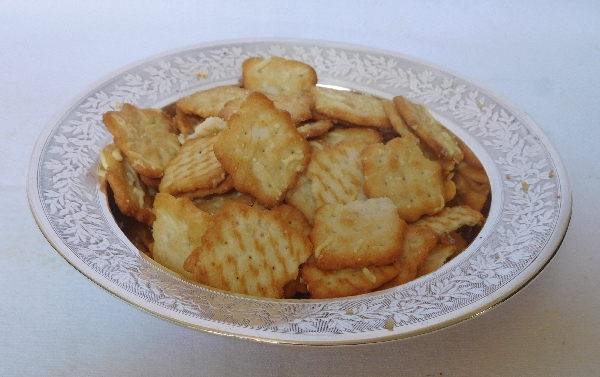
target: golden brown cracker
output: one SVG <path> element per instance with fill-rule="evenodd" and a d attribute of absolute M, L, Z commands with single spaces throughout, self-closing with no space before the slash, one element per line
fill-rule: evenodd
<path fill-rule="evenodd" d="M 151 187 L 155 189 L 157 189 L 160 183 L 161 179 L 162 178 L 151 178 L 138 174 L 138 175 L 140 179 L 147 187 Z"/>
<path fill-rule="evenodd" d="M 308 93 L 296 97 L 292 97 L 281 94 L 277 95 L 263 93 L 266 97 L 270 99 L 278 109 L 286 111 L 290 114 L 292 121 L 295 125 L 299 125 L 302 122 L 312 118 L 312 108 L 314 105 L 312 98 Z M 225 120 L 229 120 L 233 114 L 238 111 L 241 104 L 245 99 L 245 97 L 241 97 L 227 102 L 223 107 L 219 113 L 219 117 Z"/>
<path fill-rule="evenodd" d="M 213 144 L 218 136 L 214 135 L 205 137 L 188 139 L 182 146 L 176 157 L 170 161 L 165 168 L 165 172 L 159 186 L 159 191 L 168 193 L 172 195 L 177 195 L 190 192 L 201 189 L 213 189 L 225 180 L 227 173 L 215 156 L 213 149 Z"/>
<path fill-rule="evenodd" d="M 196 125 L 192 133 L 186 136 L 186 140 L 195 138 L 199 138 L 211 136 L 218 134 L 221 131 L 227 128 L 227 122 L 219 117 L 209 117 L 204 120 L 200 123 Z"/>
<path fill-rule="evenodd" d="M 251 206 L 255 203 L 256 199 L 252 196 L 248 194 L 235 191 L 232 191 L 227 193 L 211 195 L 193 199 L 193 202 L 196 207 L 213 216 L 217 214 L 224 205 L 230 202 L 236 202 L 246 204 Z"/>
<path fill-rule="evenodd" d="M 337 127 L 322 135 L 318 140 L 320 140 L 331 146 L 333 146 L 343 141 L 364 141 L 370 143 L 380 143 L 383 141 L 382 136 L 376 129 L 364 128 L 350 127 L 352 128 Z"/>
<path fill-rule="evenodd" d="M 388 117 L 392 127 L 398 135 L 402 137 L 412 133 L 398 112 L 393 102 L 389 100 L 382 100 L 382 104 L 384 111 Z"/>
<path fill-rule="evenodd" d="M 455 184 L 456 190 L 456 198 L 453 203 L 468 205 L 468 206 L 477 211 L 481 211 L 484 207 L 488 199 L 491 190 L 491 186 L 488 179 L 487 175 L 482 167 L 474 166 L 462 162 L 456 166 L 455 173 L 452 179 Z"/>
<path fill-rule="evenodd" d="M 391 128 L 391 124 L 383 108 L 381 100 L 372 96 L 355 92 L 338 90 L 316 86 L 310 89 L 313 98 L 315 102 L 315 110 L 319 113 L 329 117 L 352 123 L 356 125 L 380 128 Z"/>
<path fill-rule="evenodd" d="M 151 225 L 155 218 L 155 216 L 152 211 L 153 199 L 147 192 L 145 184 L 140 180 L 139 176 L 125 160 L 116 144 L 108 144 L 102 151 L 100 156 L 101 158 L 102 167 L 105 171 L 105 177 L 112 191 L 115 202 L 120 211 L 125 215 L 135 218 L 136 220 L 146 224 Z"/>
<path fill-rule="evenodd" d="M 237 203 L 227 203 L 215 217 L 214 224 L 205 233 L 202 238 L 202 245 L 194 250 L 185 262 L 184 268 L 195 276 L 198 281 L 208 286 L 233 292 L 262 297 L 282 298 L 284 286 L 297 277 L 299 267 L 310 255 L 312 246 L 308 238 L 302 234 L 288 227 L 278 216 L 267 211 L 258 210 L 246 205 Z"/>
<path fill-rule="evenodd" d="M 466 205 L 460 205 L 462 206 L 446 207 L 443 210 L 436 214 L 431 216 L 425 216 L 411 225 L 414 226 L 426 226 L 432 229 L 441 235 L 457 230 L 464 226 L 474 226 L 480 224 L 485 220 L 482 214 Z"/>
<path fill-rule="evenodd" d="M 204 233 L 213 222 L 213 217 L 199 209 L 187 198 L 177 198 L 165 193 L 158 193 L 155 199 L 153 211 L 157 217 L 153 224 L 153 234 L 154 238 L 153 255 L 155 261 L 167 268 L 187 278 L 194 279 L 193 275 L 183 269 L 183 263 L 195 248 L 201 245 L 201 238 Z"/>
<path fill-rule="evenodd" d="M 308 236 L 311 230 L 311 225 L 301 211 L 292 206 L 285 204 L 281 204 L 271 209 L 271 212 L 280 216 L 283 221 L 291 228 L 298 231 L 306 236 Z"/>
<path fill-rule="evenodd" d="M 313 197 L 317 208 L 324 204 L 330 203 L 331 204 L 336 203 L 345 204 L 357 200 L 366 200 L 363 188 L 364 181 L 360 156 L 363 149 L 370 144 L 367 142 L 342 142 L 330 148 L 315 152 L 312 156 L 307 169 L 307 176 L 311 181 L 311 188 Z"/>
<path fill-rule="evenodd" d="M 152 253 L 151 246 L 153 242 L 152 228 L 146 224 L 138 221 L 132 217 L 128 216 L 117 217 L 114 211 L 115 219 L 119 227 L 125 235 L 137 249 L 152 258 Z"/>
<path fill-rule="evenodd" d="M 446 262 L 455 252 L 456 247 L 453 245 L 437 244 L 430 252 L 427 258 L 418 268 L 417 273 L 417 278 L 424 275 L 435 271 L 445 264 Z"/>
<path fill-rule="evenodd" d="M 334 126 L 332 121 L 328 120 L 322 120 L 318 121 L 308 122 L 297 127 L 298 131 L 303 137 L 307 139 L 322 136 Z"/>
<path fill-rule="evenodd" d="M 175 116 L 173 118 L 173 122 L 178 132 L 183 135 L 188 135 L 193 133 L 196 126 L 204 121 L 204 118 L 200 117 L 196 115 L 183 113 L 182 111 L 177 111 Z"/>
<path fill-rule="evenodd" d="M 249 94 L 249 90 L 235 86 L 218 86 L 211 89 L 203 90 L 182 98 L 178 100 L 176 104 L 178 112 L 195 115 L 202 118 L 217 117 L 224 105 L 229 101 L 238 98 L 242 98 Z"/>
<path fill-rule="evenodd" d="M 464 156 L 462 151 L 457 144 L 456 139 L 441 123 L 434 118 L 425 106 L 415 103 L 402 96 L 397 96 L 393 98 L 393 103 L 404 121 L 439 157 L 452 160 L 456 163 L 461 162 Z"/>
<path fill-rule="evenodd" d="M 362 153 L 362 164 L 365 182 L 364 190 L 369 198 L 388 197 L 397 205 L 400 217 L 407 222 L 415 221 L 424 214 L 434 214 L 440 211 L 445 205 L 444 190 L 440 165 L 425 158 L 417 145 L 417 139 L 412 135 L 408 135 L 402 138 L 398 137 L 385 144 L 373 144 L 365 148 Z"/>
<path fill-rule="evenodd" d="M 316 204 L 312 194 L 312 185 L 310 180 L 305 174 L 301 174 L 298 178 L 296 185 L 290 189 L 286 194 L 285 202 L 301 211 L 310 224 L 312 224 L 315 211 L 316 211 Z"/>
<path fill-rule="evenodd" d="M 103 115 L 103 122 L 114 137 L 114 142 L 124 154 L 128 163 L 133 167 L 135 171 L 149 178 L 159 178 L 163 175 L 164 167 L 178 153 L 180 145 L 176 135 L 171 133 L 172 119 L 159 109 L 140 109 L 130 104 L 124 104 L 120 111 L 109 111 Z"/>
<path fill-rule="evenodd" d="M 176 196 L 181 197 L 186 197 L 192 199 L 202 198 L 208 196 L 218 194 L 223 194 L 229 192 L 234 189 L 234 183 L 232 177 L 228 174 L 225 179 L 218 185 L 214 188 L 198 189 L 188 192 L 180 193 Z"/>
<path fill-rule="evenodd" d="M 398 274 L 388 282 L 382 285 L 379 289 L 385 289 L 397 286 L 413 280 L 417 277 L 418 271 L 418 267 L 425 262 L 430 252 L 437 244 L 439 236 L 435 231 L 427 227 L 408 227 L 403 235 L 403 250 L 398 262 L 401 268 Z"/>
<path fill-rule="evenodd" d="M 370 266 L 356 269 L 348 268 L 337 270 L 321 270 L 316 265 L 308 263 L 303 265 L 301 269 L 301 277 L 307 284 L 307 288 L 312 298 L 316 299 L 335 298 L 351 296 L 370 292 L 388 281 L 398 274 L 400 267 L 398 261 L 389 265 L 379 266 Z"/>
<path fill-rule="evenodd" d="M 299 61 L 282 58 L 277 56 L 267 58 L 253 57 L 244 61 L 242 65 L 242 72 L 244 87 L 253 91 L 259 91 L 271 94 L 282 94 L 294 97 L 299 96 L 308 89 L 316 85 L 317 81 L 317 74 L 313 67 L 309 65 Z"/>
<path fill-rule="evenodd" d="M 233 115 L 228 124 L 229 128 L 220 132 L 214 144 L 214 152 L 217 158 L 233 178 L 235 187 L 238 191 L 247 192 L 254 196 L 264 205 L 272 207 L 282 202 L 288 189 L 294 186 L 298 176 L 305 168 L 310 158 L 310 153 L 308 143 L 298 132 L 287 112 L 277 109 L 269 99 L 261 93 L 255 92 L 248 96 L 241 106 L 239 111 Z"/>
<path fill-rule="evenodd" d="M 398 217 L 394 203 L 389 198 L 380 198 L 363 201 L 355 201 L 348 204 L 326 204 L 317 209 L 314 219 L 314 224 L 309 236 L 314 246 L 313 253 L 316 265 L 321 269 L 330 270 L 346 268 L 360 268 L 375 265 L 379 266 L 393 263 L 400 256 L 402 249 L 402 235 L 408 225 Z"/>

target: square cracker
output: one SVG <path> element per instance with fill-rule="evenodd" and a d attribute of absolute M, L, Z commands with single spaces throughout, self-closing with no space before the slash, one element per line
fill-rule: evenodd
<path fill-rule="evenodd" d="M 316 265 L 309 263 L 304 264 L 301 269 L 301 277 L 307 284 L 308 291 L 313 299 L 337 298 L 350 296 L 367 293 L 377 288 L 396 276 L 400 269 L 400 263 L 396 262 L 389 265 L 379 266 L 371 266 L 357 269 L 349 268 L 328 271 L 319 269 Z"/>
<path fill-rule="evenodd" d="M 362 187 L 364 181 L 360 156 L 363 149 L 370 144 L 361 140 L 356 142 L 341 142 L 332 147 L 320 151 L 314 152 L 308 166 L 306 173 L 311 182 L 311 188 L 316 207 L 317 208 L 324 204 L 345 204 L 357 200 L 367 200 Z"/>
<path fill-rule="evenodd" d="M 193 202 L 196 207 L 213 216 L 215 216 L 221 209 L 224 205 L 230 202 L 236 202 L 246 204 L 251 206 L 257 201 L 254 197 L 248 194 L 235 191 L 231 191 L 223 194 L 211 195 L 204 197 L 193 199 Z"/>
<path fill-rule="evenodd" d="M 249 90 L 235 86 L 218 86 L 213 88 L 197 92 L 191 95 L 182 98 L 177 101 L 176 106 L 178 113 L 190 114 L 198 116 L 202 118 L 217 117 L 221 110 L 228 101 L 238 98 L 242 98 L 249 94 Z"/>
<path fill-rule="evenodd" d="M 312 245 L 308 238 L 301 233 L 288 227 L 280 217 L 268 211 L 258 210 L 244 204 L 227 203 L 216 216 L 213 224 L 202 237 L 202 245 L 194 250 L 185 262 L 184 268 L 195 276 L 198 281 L 208 286 L 233 292 L 268 298 L 282 298 L 284 285 L 297 278 L 300 264 L 306 261 L 311 253 Z"/>
<path fill-rule="evenodd" d="M 464 155 L 456 141 L 454 136 L 438 121 L 434 118 L 426 107 L 420 104 L 415 103 L 402 96 L 393 97 L 393 102 L 400 115 L 404 121 L 440 158 L 452 160 L 456 163 L 462 162 Z"/>
<path fill-rule="evenodd" d="M 420 265 L 424 263 L 427 259 L 431 250 L 435 247 L 439 239 L 439 235 L 435 231 L 428 227 L 414 227 L 410 226 L 403 234 L 403 250 L 398 262 L 400 266 L 400 271 L 395 277 L 381 286 L 380 289 L 385 289 L 397 286 L 413 280 L 418 276 L 418 269 Z"/>
<path fill-rule="evenodd" d="M 419 277 L 424 275 L 435 271 L 447 262 L 456 251 L 456 246 L 452 245 L 442 244 L 437 244 L 430 252 L 426 260 L 418 267 L 417 274 Z"/>
<path fill-rule="evenodd" d="M 112 191 L 115 203 L 123 215 L 135 218 L 138 221 L 146 224 L 151 225 L 155 219 L 155 215 L 152 211 L 153 199 L 148 193 L 145 185 L 141 180 L 138 174 L 124 159 L 118 147 L 114 144 L 108 144 L 102 151 L 100 155 L 102 167 L 104 169 L 106 179 Z"/>
<path fill-rule="evenodd" d="M 167 164 L 164 175 L 159 186 L 159 191 L 175 195 L 186 193 L 201 189 L 213 189 L 225 180 L 227 173 L 215 156 L 213 149 L 213 145 L 217 135 L 189 139 L 182 145 L 180 150 L 176 157 Z"/>
<path fill-rule="evenodd" d="M 324 135 L 328 131 L 334 126 L 333 122 L 329 120 L 317 120 L 319 121 L 308 122 L 297 127 L 299 132 L 303 137 L 307 139 L 316 137 Z"/>
<path fill-rule="evenodd" d="M 261 204 L 270 207 L 280 204 L 288 190 L 295 185 L 298 176 L 306 167 L 310 158 L 310 152 L 308 143 L 298 132 L 287 112 L 277 109 L 271 100 L 261 93 L 255 92 L 248 96 L 241 106 L 239 111 L 232 116 L 228 124 L 229 128 L 220 132 L 214 143 L 214 152 L 217 158 L 233 178 L 235 188 L 239 191 L 249 193 L 258 199 Z"/>
<path fill-rule="evenodd" d="M 277 95 L 263 93 L 266 97 L 270 99 L 278 109 L 287 111 L 290 114 L 293 124 L 298 125 L 302 122 L 312 118 L 312 109 L 314 105 L 312 98 L 308 92 L 297 97 L 293 97 L 281 94 Z M 219 113 L 219 117 L 225 120 L 229 120 L 234 113 L 238 111 L 241 104 L 245 99 L 245 97 L 241 97 L 229 101 L 225 104 Z"/>
<path fill-rule="evenodd" d="M 180 144 L 176 135 L 171 133 L 172 119 L 159 109 L 140 109 L 130 104 L 124 104 L 120 111 L 109 111 L 103 115 L 103 121 L 109 131 L 114 137 L 114 142 L 125 155 L 127 161 L 136 172 L 150 178 L 159 178 L 163 175 L 164 167 L 178 153 Z"/>
<path fill-rule="evenodd" d="M 317 84 L 317 74 L 313 67 L 300 61 L 286 59 L 278 56 L 274 56 L 269 58 L 252 57 L 244 61 L 242 65 L 242 74 L 245 88 L 254 91 L 258 91 L 271 94 L 282 94 L 294 97 L 301 95 L 303 92 Z"/>
<path fill-rule="evenodd" d="M 358 127 L 352 127 L 348 128 L 342 127 L 338 127 L 322 135 L 317 139 L 325 142 L 328 146 L 333 146 L 343 141 L 366 141 L 370 143 L 381 143 L 383 140 L 381 134 L 374 129 Z"/>
<path fill-rule="evenodd" d="M 322 115 L 361 126 L 368 126 L 387 129 L 391 128 L 391 124 L 383 108 L 381 100 L 372 96 L 355 92 L 337 90 L 329 88 L 315 86 L 311 89 L 311 93 L 315 102 L 315 110 Z"/>
<path fill-rule="evenodd" d="M 194 279 L 193 275 L 183 269 L 184 262 L 194 249 L 201 245 L 201 238 L 204 233 L 213 222 L 213 217 L 199 209 L 187 198 L 177 198 L 165 193 L 158 193 L 155 199 L 153 210 L 156 216 L 153 226 L 153 233 L 154 239 L 153 254 L 154 260 L 165 267 L 190 279 Z"/>
<path fill-rule="evenodd" d="M 311 225 L 313 223 L 313 219 L 316 209 L 316 204 L 312 194 L 312 188 L 311 180 L 306 176 L 306 172 L 305 172 L 299 176 L 295 186 L 288 190 L 286 194 L 285 202 L 301 211 Z"/>
<path fill-rule="evenodd" d="M 402 138 L 394 138 L 386 144 L 373 144 L 365 148 L 362 153 L 362 165 L 365 179 L 364 190 L 367 196 L 371 198 L 380 197 L 389 197 L 397 206 L 400 217 L 407 222 L 415 221 L 425 214 L 434 214 L 440 211 L 445 206 L 444 188 L 442 177 L 442 170 L 439 163 L 426 159 L 417 144 L 418 140 L 412 135 L 408 135 Z"/>
<path fill-rule="evenodd" d="M 315 263 L 320 269 L 331 270 L 346 268 L 362 268 L 371 265 L 379 266 L 393 263 L 400 256 L 402 249 L 402 237 L 407 225 L 399 217 L 394 203 L 389 198 L 380 198 L 363 201 L 355 201 L 348 204 L 327 204 L 320 207 L 315 214 L 313 227 L 310 233 L 310 238 L 314 246 L 313 254 L 315 258 Z"/>
<path fill-rule="evenodd" d="M 446 207 L 438 213 L 432 216 L 426 216 L 420 219 L 411 225 L 418 226 L 426 226 L 437 232 L 440 236 L 459 229 L 464 226 L 476 226 L 484 221 L 483 215 L 478 211 L 474 210 L 467 205 L 460 205 L 462 206 Z"/>

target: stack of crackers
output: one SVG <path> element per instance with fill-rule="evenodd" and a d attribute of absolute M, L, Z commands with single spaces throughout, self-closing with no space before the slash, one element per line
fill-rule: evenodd
<path fill-rule="evenodd" d="M 491 188 L 483 167 L 469 148 L 439 123 L 425 107 L 399 95 L 390 101 L 364 94 L 319 86 L 315 69 L 304 63 L 279 57 L 253 58 L 243 62 L 240 86 L 220 86 L 192 94 L 163 109 L 141 109 L 130 104 L 104 114 L 103 121 L 115 140 L 101 152 L 101 173 L 109 184 L 115 217 L 133 243 L 156 262 L 184 278 L 217 289 L 266 298 L 329 298 L 349 296 L 397 286 L 434 271 L 465 249 L 483 223 Z"/>

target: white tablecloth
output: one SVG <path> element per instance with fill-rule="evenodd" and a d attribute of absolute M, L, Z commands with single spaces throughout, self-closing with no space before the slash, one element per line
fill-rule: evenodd
<path fill-rule="evenodd" d="M 600 3 L 592 1 L 565 2 L 523 1 L 325 1 L 269 2 L 263 1 L 0 1 L 0 212 L 0 376 L 34 376 L 273 375 L 277 376 L 308 375 L 505 376 L 600 376 L 600 201 L 598 197 L 600 178 Z M 571 177 L 574 201 L 573 216 L 568 233 L 557 255 L 537 278 L 508 301 L 475 318 L 423 336 L 378 344 L 340 347 L 304 347 L 263 344 L 199 332 L 160 319 L 131 306 L 95 285 L 72 267 L 49 245 L 32 218 L 25 191 L 25 177 L 32 148 L 45 123 L 78 93 L 102 77 L 123 66 L 156 53 L 205 42 L 256 37 L 307 38 L 364 45 L 409 55 L 446 67 L 504 95 L 526 111 L 537 122 L 561 154 Z"/>

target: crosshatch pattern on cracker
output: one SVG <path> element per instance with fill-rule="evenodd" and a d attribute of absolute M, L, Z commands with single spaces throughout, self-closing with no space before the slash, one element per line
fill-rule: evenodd
<path fill-rule="evenodd" d="M 490 200 L 490 185 L 484 168 L 469 147 L 442 126 L 426 107 L 399 96 L 383 99 L 367 94 L 321 87 L 314 69 L 304 63 L 279 57 L 246 59 L 241 68 L 239 85 L 217 86 L 189 95 L 162 109 L 140 109 L 126 103 L 121 111 L 105 113 L 105 121 L 116 142 L 101 152 L 101 174 L 108 182 L 111 208 L 128 238 L 149 258 L 191 282 L 231 292 L 269 298 L 320 299 L 352 296 L 395 287 L 439 269 L 466 249 L 484 223 Z"/>

